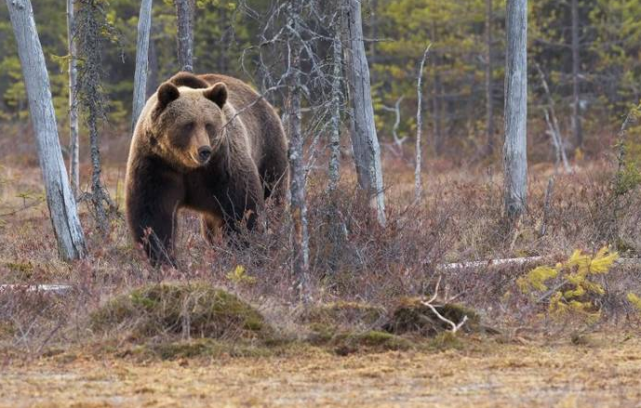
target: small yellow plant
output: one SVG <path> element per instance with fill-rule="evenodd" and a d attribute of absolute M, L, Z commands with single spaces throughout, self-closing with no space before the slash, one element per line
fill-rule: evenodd
<path fill-rule="evenodd" d="M 639 313 L 641 313 L 641 298 L 635 294 L 633 293 L 628 293 L 627 297 L 628 301 L 632 304 Z"/>
<path fill-rule="evenodd" d="M 234 269 L 227 274 L 227 279 L 236 284 L 252 285 L 256 283 L 256 278 L 251 276 L 246 273 L 246 268 L 242 265 L 237 265 Z"/>
<path fill-rule="evenodd" d="M 524 293 L 535 295 L 539 294 L 539 300 L 549 299 L 548 311 L 550 315 L 558 317 L 571 313 L 580 314 L 591 320 L 598 320 L 600 312 L 588 295 L 597 295 L 601 296 L 605 294 L 604 288 L 598 283 L 592 280 L 595 276 L 607 274 L 613 264 L 618 258 L 618 253 L 610 251 L 608 247 L 603 247 L 593 256 L 585 254 L 579 250 L 575 250 L 568 260 L 553 267 L 549 266 L 539 266 L 517 280 L 518 287 Z M 641 299 L 635 297 L 639 302 L 639 306 L 641 311 Z M 549 288 L 550 284 L 554 284 L 553 288 Z"/>

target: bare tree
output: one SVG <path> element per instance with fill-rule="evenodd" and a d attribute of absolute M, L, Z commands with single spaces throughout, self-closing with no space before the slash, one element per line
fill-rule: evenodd
<path fill-rule="evenodd" d="M 79 162 L 79 142 L 78 109 L 76 98 L 77 92 L 77 50 L 75 38 L 76 33 L 75 28 L 74 0 L 66 0 L 67 12 L 67 33 L 69 53 L 68 69 L 69 81 L 69 121 L 70 131 L 69 154 L 69 167 L 72 191 L 76 197 L 79 195 L 80 189 Z"/>
<path fill-rule="evenodd" d="M 368 64 L 365 52 L 361 12 L 361 2 L 357 0 L 346 0 L 347 6 L 343 8 L 342 28 L 345 41 L 345 64 L 350 92 L 351 110 L 350 114 L 351 124 L 351 136 L 359 185 L 367 194 L 370 201 L 370 205 L 376 209 L 378 221 L 383 227 L 386 223 L 384 189 L 380 147 L 374 120 L 374 112 L 372 102 L 370 76 Z"/>
<path fill-rule="evenodd" d="M 340 37 L 340 32 L 337 30 L 333 43 L 333 62 L 334 66 L 333 70 L 332 87 L 332 121 L 330 137 L 329 185 L 329 193 L 334 193 L 338 185 L 340 178 L 340 138 L 341 116 L 341 100 L 343 95 L 342 88 L 342 45 Z"/>
<path fill-rule="evenodd" d="M 193 11 L 194 5 L 192 0 L 174 0 L 176 11 L 178 31 L 178 36 L 177 40 L 178 46 L 178 58 L 180 67 L 184 71 L 193 72 Z"/>
<path fill-rule="evenodd" d="M 101 46 L 105 35 L 114 36 L 113 27 L 107 22 L 104 4 L 98 0 L 76 0 L 78 7 L 77 13 L 78 47 L 81 66 L 80 67 L 78 88 L 79 100 L 86 115 L 86 124 L 89 129 L 91 154 L 92 172 L 91 193 L 85 197 L 91 200 L 98 225 L 103 232 L 107 231 L 108 211 L 115 207 L 101 180 L 100 134 L 98 129 L 99 121 L 105 119 L 107 102 L 101 84 Z"/>
<path fill-rule="evenodd" d="M 493 69 L 492 34 L 493 12 L 492 0 L 486 0 L 486 18 L 485 25 L 486 47 L 486 68 L 485 72 L 486 88 L 486 129 L 487 135 L 486 154 L 491 156 L 494 152 L 494 107 L 493 94 L 494 90 L 493 83 Z"/>
<path fill-rule="evenodd" d="M 297 281 L 298 298 L 304 303 L 308 303 L 310 299 L 309 288 L 309 240 L 305 186 L 306 182 L 305 178 L 304 147 L 303 134 L 301 124 L 301 95 L 302 91 L 301 76 L 301 20 L 302 0 L 289 0 L 287 8 L 287 31 L 289 55 L 289 65 L 287 73 L 287 122 L 289 131 L 290 143 L 289 149 L 291 205 L 290 209 L 293 222 L 293 271 Z"/>
<path fill-rule="evenodd" d="M 422 160 L 422 149 L 421 145 L 423 121 L 422 116 L 422 107 L 423 93 L 422 80 L 425 63 L 432 44 L 429 44 L 424 51 L 419 68 L 417 86 L 417 124 L 416 147 L 415 185 L 415 198 L 416 200 L 420 199 L 422 188 L 421 174 Z"/>
<path fill-rule="evenodd" d="M 148 73 L 149 53 L 150 35 L 152 15 L 152 0 L 142 0 L 139 16 L 138 25 L 136 55 L 136 64 L 134 82 L 134 92 L 132 108 L 132 132 L 135 126 L 146 100 L 147 80 Z"/>
<path fill-rule="evenodd" d="M 48 74 L 42 49 L 38 36 L 34 19 L 32 6 L 29 0 L 6 0 L 21 63 L 37 145 L 39 161 L 44 180 L 48 206 L 60 256 L 65 260 L 72 260 L 84 257 L 86 253 L 84 236 L 77 213 L 76 203 L 70 187 L 63 159 L 57 131 L 56 119 L 52 99 Z"/>
<path fill-rule="evenodd" d="M 504 188 L 505 214 L 510 219 L 516 219 L 525 211 L 527 200 L 527 0 L 507 0 L 507 44 L 505 90 L 505 131 L 504 154 L 504 171 L 505 175 Z"/>
<path fill-rule="evenodd" d="M 583 144 L 583 138 L 580 113 L 580 52 L 579 29 L 579 19 L 578 0 L 571 0 L 572 27 L 571 31 L 572 43 L 572 72 L 573 94 L 573 105 L 572 124 L 576 148 L 580 148 Z"/>

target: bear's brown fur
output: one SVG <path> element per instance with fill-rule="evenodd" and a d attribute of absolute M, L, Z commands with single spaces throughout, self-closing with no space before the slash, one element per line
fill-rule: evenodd
<path fill-rule="evenodd" d="M 174 263 L 174 240 L 176 233 L 176 214 L 182 207 L 202 213 L 202 227 L 204 235 L 210 239 L 220 227 L 225 233 L 238 232 L 242 221 L 250 230 L 255 227 L 257 214 L 263 207 L 265 198 L 272 197 L 280 203 L 283 199 L 287 176 L 287 142 L 281 122 L 273 107 L 244 82 L 227 76 L 211 74 L 197 75 L 181 72 L 162 84 L 156 93 L 149 98 L 136 125 L 130 149 L 126 178 L 126 213 L 129 227 L 135 241 L 142 244 L 152 263 Z"/>

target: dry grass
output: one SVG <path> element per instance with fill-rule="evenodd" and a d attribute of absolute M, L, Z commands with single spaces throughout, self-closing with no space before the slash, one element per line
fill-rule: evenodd
<path fill-rule="evenodd" d="M 3 369 L 0 379 L 0 407 L 100 407 L 133 406 L 166 407 L 170 406 L 283 407 L 468 407 L 472 405 L 480 407 L 636 407 L 641 396 L 641 342 L 618 337 L 593 339 L 591 345 L 577 346 L 566 341 L 555 344 L 536 342 L 524 344 L 483 344 L 440 353 L 390 352 L 382 354 L 361 354 L 339 357 L 324 353 L 308 353 L 295 357 L 238 358 L 222 357 L 211 360 L 183 360 L 142 364 L 128 360 L 101 359 L 65 354 Z"/>
<path fill-rule="evenodd" d="M 99 406 L 132 405 L 169 406 L 189 402 L 189 406 L 441 406 L 628 406 L 639 397 L 639 339 L 622 340 L 622 332 L 638 333 L 640 313 L 625 298 L 630 291 L 641 295 L 638 267 L 617 267 L 599 278 L 607 293 L 594 299 L 602 314 L 597 323 L 570 316 L 560 321 L 547 316 L 545 302 L 538 303 L 518 290 L 515 280 L 529 270 L 524 266 L 438 271 L 436 266 L 444 262 L 541 255 L 562 259 L 577 248 L 590 253 L 607 244 L 616 245 L 624 256 L 635 257 L 641 250 L 641 194 L 633 190 L 620 204 L 613 222 L 609 185 L 614 169 L 606 162 L 585 163 L 574 175 L 557 176 L 546 235 L 540 235 L 545 188 L 553 170 L 548 165 L 533 166 L 530 178 L 530 210 L 513 231 L 501 222 L 501 180 L 496 171 L 479 172 L 479 168 L 441 171 L 442 163 L 434 163 L 427 173 L 424 200 L 414 203 L 412 170 L 400 163 L 387 163 L 386 175 L 389 227 L 379 229 L 355 194 L 353 175 L 347 170 L 336 206 L 342 225 L 338 230 L 330 227 L 330 211 L 320 169 L 309 181 L 312 290 L 316 309 L 304 311 L 297 307 L 291 274 L 287 221 L 271 220 L 269 233 L 248 235 L 252 250 L 238 251 L 222 240 L 212 248 L 198 235 L 198 219 L 192 214 L 184 214 L 179 227 L 179 270 L 153 270 L 131 244 L 122 218 L 114 217 L 108 236 L 98 235 L 85 205 L 80 206 L 91 255 L 74 265 L 58 262 L 38 169 L 13 161 L 0 166 L 0 283 L 67 283 L 74 289 L 65 296 L 9 292 L 0 293 L 0 360 L 5 362 L 0 379 L 0 406 Z M 256 308 L 282 340 L 276 344 L 243 343 L 235 339 L 198 338 L 191 330 L 130 336 L 131 325 L 102 332 L 91 325 L 91 315 L 115 297 L 136 288 L 163 282 L 204 284 L 229 291 Z M 393 312 L 409 298 L 430 295 L 440 278 L 442 298 L 475 310 L 482 325 L 501 331 L 499 336 L 464 334 L 459 338 L 424 339 L 420 330 L 398 336 L 381 332 Z M 115 160 L 105 168 L 105 183 L 121 205 L 124 165 Z M 240 279 L 232 273 L 241 264 L 246 272 Z M 595 341 L 595 333 L 608 333 L 608 341 Z"/>

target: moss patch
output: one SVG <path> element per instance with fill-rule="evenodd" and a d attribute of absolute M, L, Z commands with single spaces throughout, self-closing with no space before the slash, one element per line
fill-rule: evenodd
<path fill-rule="evenodd" d="M 206 284 L 158 284 L 146 286 L 116 297 L 91 315 L 91 327 L 98 332 L 130 330 L 134 340 L 142 340 L 157 336 L 180 335 L 184 338 L 206 338 L 235 340 L 239 339 L 250 340 L 267 340 L 272 338 L 274 331 L 265 321 L 262 315 L 251 306 L 234 295 Z"/>
<path fill-rule="evenodd" d="M 259 357 L 271 355 L 271 351 L 268 347 L 253 345 L 246 343 L 235 344 L 230 342 L 225 342 L 209 339 L 195 339 L 195 340 L 171 342 L 151 343 L 136 347 L 127 353 L 138 358 L 159 358 L 163 360 L 171 360 L 187 358 L 220 357 L 224 356 L 237 357 Z"/>
<path fill-rule="evenodd" d="M 431 337 L 446 331 L 451 330 L 451 326 L 437 317 L 435 313 L 428 307 L 421 303 L 419 299 L 412 298 L 406 299 L 397 307 L 389 321 L 383 327 L 385 331 L 396 334 L 415 333 Z M 480 319 L 477 313 L 461 305 L 459 304 L 446 304 L 435 306 L 436 310 L 445 318 L 457 324 L 467 317 L 467 322 L 462 326 L 461 330 L 468 333 L 481 331 Z"/>

